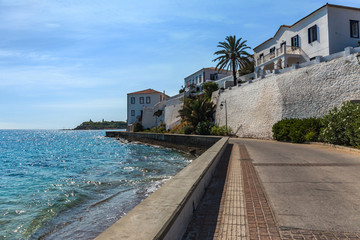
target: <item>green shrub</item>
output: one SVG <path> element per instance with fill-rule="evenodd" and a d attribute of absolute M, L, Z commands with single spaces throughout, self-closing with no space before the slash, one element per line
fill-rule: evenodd
<path fill-rule="evenodd" d="M 347 102 L 342 105 L 340 109 L 335 108 L 330 111 L 328 115 L 323 118 L 323 123 L 324 127 L 321 132 L 321 139 L 326 142 L 334 144 L 351 146 L 356 147 L 360 147 L 360 104 Z"/>
<path fill-rule="evenodd" d="M 280 121 L 273 125 L 273 137 L 275 140 L 289 142 L 298 143 L 302 143 L 307 141 L 306 135 L 311 132 L 313 133 L 307 137 L 313 139 L 317 139 L 321 128 L 321 123 L 320 119 L 314 118 L 307 118 L 303 119 L 284 119 Z"/>
<path fill-rule="evenodd" d="M 143 124 L 137 123 L 136 123 L 134 127 L 134 132 L 140 132 L 144 130 L 143 126 L 141 125 Z"/>
<path fill-rule="evenodd" d="M 273 138 L 278 141 L 290 142 L 291 140 L 289 135 L 291 126 L 292 126 L 295 120 L 296 119 L 284 119 L 280 121 L 279 121 L 273 125 L 272 130 L 273 134 Z"/>
<path fill-rule="evenodd" d="M 295 142 L 300 143 L 306 141 L 324 141 L 333 144 L 349 146 L 360 148 L 360 103 L 353 103 L 347 102 L 342 105 L 340 109 L 336 108 L 329 111 L 329 114 L 320 119 L 313 118 L 299 119 L 285 119 L 280 121 L 273 125 L 273 136 L 275 140 L 282 141 Z"/>
<path fill-rule="evenodd" d="M 232 135 L 232 130 L 229 126 L 227 130 L 226 127 L 227 126 L 221 126 L 215 125 L 211 127 L 210 134 L 213 135 L 221 136 Z"/>
<path fill-rule="evenodd" d="M 197 126 L 196 125 L 195 133 L 199 135 L 208 135 L 210 134 L 210 130 L 212 125 L 211 122 L 205 121 L 207 122 L 199 122 Z"/>
<path fill-rule="evenodd" d="M 191 134 L 193 131 L 193 127 L 189 125 L 186 125 L 183 129 L 183 133 L 186 134 Z"/>
<path fill-rule="evenodd" d="M 179 134 L 185 134 L 184 128 L 182 129 L 181 129 L 176 133 Z"/>
<path fill-rule="evenodd" d="M 305 140 L 308 142 L 313 142 L 318 141 L 318 133 L 314 132 L 315 131 L 312 131 L 308 132 L 305 136 Z"/>
<path fill-rule="evenodd" d="M 206 82 L 208 83 L 204 83 L 203 86 L 202 85 L 205 95 L 206 98 L 211 99 L 212 94 L 213 92 L 218 90 L 219 89 L 217 83 L 213 82 Z"/>

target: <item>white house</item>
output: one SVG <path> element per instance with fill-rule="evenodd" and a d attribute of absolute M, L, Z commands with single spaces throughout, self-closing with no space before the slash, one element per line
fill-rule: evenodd
<path fill-rule="evenodd" d="M 231 75 L 232 73 L 231 71 L 225 70 L 219 71 L 212 67 L 208 68 L 203 68 L 200 70 L 196 72 L 185 78 L 184 79 L 184 83 L 185 89 L 190 89 L 191 84 L 192 85 L 199 90 L 201 89 L 201 85 L 207 81 L 216 81 L 223 78 Z"/>
<path fill-rule="evenodd" d="M 165 94 L 152 89 L 146 89 L 146 90 L 129 93 L 127 95 L 127 121 L 128 127 L 136 122 L 145 123 L 145 128 L 150 128 L 155 126 L 156 116 L 152 115 L 154 114 L 153 110 L 155 105 L 165 100 L 170 97 Z M 146 112 L 146 116 L 144 119 L 144 112 Z M 159 108 L 155 109 L 159 111 Z M 151 119 L 148 117 L 151 116 Z M 151 110 L 151 114 L 149 113 Z"/>
<path fill-rule="evenodd" d="M 360 41 L 359 34 L 360 8 L 355 8 L 330 4 L 326 4 L 303 18 L 292 25 L 282 25 L 278 30 L 273 37 L 254 48 L 255 68 L 256 77 L 260 77 L 270 72 L 292 66 L 294 64 L 299 64 L 316 59 L 316 57 L 322 57 L 342 51 L 347 47 L 357 47 Z"/>

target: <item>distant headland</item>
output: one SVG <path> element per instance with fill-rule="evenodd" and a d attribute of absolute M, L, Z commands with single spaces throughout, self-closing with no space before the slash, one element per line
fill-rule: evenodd
<path fill-rule="evenodd" d="M 103 120 L 100 122 L 94 122 L 90 119 L 89 121 L 85 121 L 75 128 L 72 130 L 93 130 L 112 129 L 126 129 L 127 123 L 124 121 L 107 121 Z"/>

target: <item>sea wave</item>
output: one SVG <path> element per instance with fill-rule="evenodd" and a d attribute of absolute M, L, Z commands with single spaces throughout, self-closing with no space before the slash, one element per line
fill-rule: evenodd
<path fill-rule="evenodd" d="M 104 131 L 10 130 L 0 130 L 0 137 L 0 200 L 0 239 L 92 239 L 124 215 L 140 202 L 156 190 L 191 161 L 191 156 L 169 149 L 125 142 L 120 144 L 114 139 L 104 137 Z"/>

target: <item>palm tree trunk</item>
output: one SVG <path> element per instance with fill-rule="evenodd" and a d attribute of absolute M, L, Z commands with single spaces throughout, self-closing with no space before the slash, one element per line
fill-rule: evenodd
<path fill-rule="evenodd" d="M 238 85 L 237 84 L 236 72 L 235 67 L 235 62 L 233 59 L 232 63 L 232 67 L 233 75 L 234 86 Z"/>

